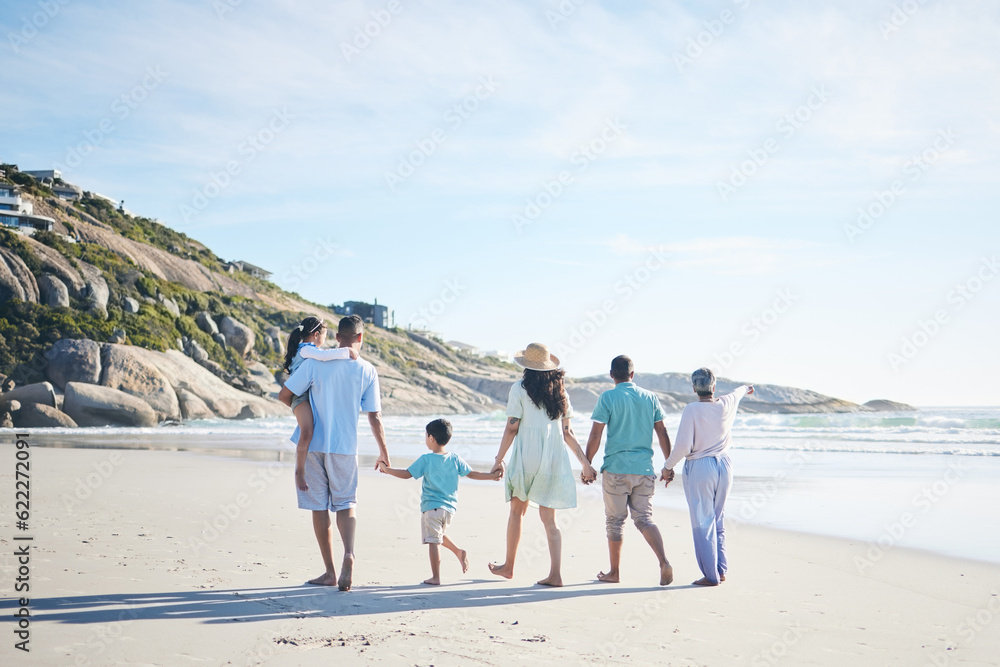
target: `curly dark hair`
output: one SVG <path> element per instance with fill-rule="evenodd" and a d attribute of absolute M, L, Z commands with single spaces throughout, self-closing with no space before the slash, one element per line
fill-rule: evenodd
<path fill-rule="evenodd" d="M 543 409 L 552 420 L 568 417 L 569 404 L 564 385 L 565 370 L 559 369 L 547 371 L 538 371 L 525 368 L 523 377 L 522 384 L 528 396 L 536 407 Z"/>

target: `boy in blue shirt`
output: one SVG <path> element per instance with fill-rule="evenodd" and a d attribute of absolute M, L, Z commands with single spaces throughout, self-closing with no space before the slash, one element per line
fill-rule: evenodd
<path fill-rule="evenodd" d="M 469 566 L 467 552 L 457 547 L 444 533 L 456 511 L 458 480 L 463 476 L 477 480 L 500 480 L 501 472 L 485 473 L 473 471 L 461 457 L 446 451 L 446 446 L 452 435 L 452 426 L 446 419 L 436 419 L 426 425 L 425 443 L 431 452 L 421 456 L 407 470 L 390 468 L 383 462 L 379 463 L 379 471 L 401 479 L 423 478 L 421 502 L 423 543 L 428 544 L 432 575 L 424 584 L 440 585 L 440 566 L 439 543 L 457 555 L 464 574 Z"/>

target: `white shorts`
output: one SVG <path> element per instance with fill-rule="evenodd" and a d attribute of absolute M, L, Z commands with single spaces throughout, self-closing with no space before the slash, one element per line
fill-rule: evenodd
<path fill-rule="evenodd" d="M 441 544 L 447 528 L 450 524 L 453 514 L 449 511 L 443 508 L 437 508 L 423 512 L 421 520 L 422 544 Z"/>
<path fill-rule="evenodd" d="M 354 508 L 356 503 L 358 480 L 358 464 L 356 455 L 345 455 L 317 452 L 308 452 L 305 464 L 305 480 L 309 488 L 306 492 L 297 489 L 298 505 L 300 509 L 317 511 L 328 510 L 333 512 Z"/>

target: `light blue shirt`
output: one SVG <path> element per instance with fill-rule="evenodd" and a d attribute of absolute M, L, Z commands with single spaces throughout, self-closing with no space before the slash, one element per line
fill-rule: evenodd
<path fill-rule="evenodd" d="M 471 471 L 469 465 L 458 455 L 451 453 L 440 454 L 429 452 L 416 460 L 407 470 L 416 479 L 422 479 L 421 513 L 442 507 L 453 514 L 457 511 L 457 494 L 459 477 L 467 476 Z"/>
<path fill-rule="evenodd" d="M 350 455 L 357 455 L 357 429 L 359 412 L 381 412 L 379 383 L 377 372 L 372 364 L 362 359 L 344 361 L 337 363 L 328 363 L 306 358 L 300 366 L 286 381 L 285 386 L 296 395 L 301 395 L 309 389 L 314 425 L 314 434 L 309 446 L 309 452 L 317 452 Z M 296 428 L 290 439 L 297 444 L 300 430 Z"/>
<path fill-rule="evenodd" d="M 602 393 L 592 414 L 592 420 L 608 425 L 602 471 L 618 474 L 655 475 L 652 464 L 653 452 L 653 425 L 665 418 L 658 397 L 651 392 L 639 387 L 632 382 L 619 383 L 612 389 Z"/>

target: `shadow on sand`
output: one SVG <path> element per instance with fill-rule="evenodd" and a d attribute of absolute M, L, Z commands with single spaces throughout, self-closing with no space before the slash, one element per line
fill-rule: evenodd
<path fill-rule="evenodd" d="M 32 599 L 33 621 L 78 624 L 94 624 L 136 619 L 203 619 L 208 623 L 246 622 L 293 618 L 359 616 L 420 610 L 453 609 L 519 604 L 571 598 L 666 592 L 699 587 L 687 586 L 629 588 L 592 582 L 570 585 L 563 588 L 499 586 L 492 580 L 475 580 L 437 587 L 423 585 L 403 586 L 359 586 L 345 594 L 333 588 L 304 585 L 278 588 L 207 590 L 160 593 L 114 594 Z"/>

